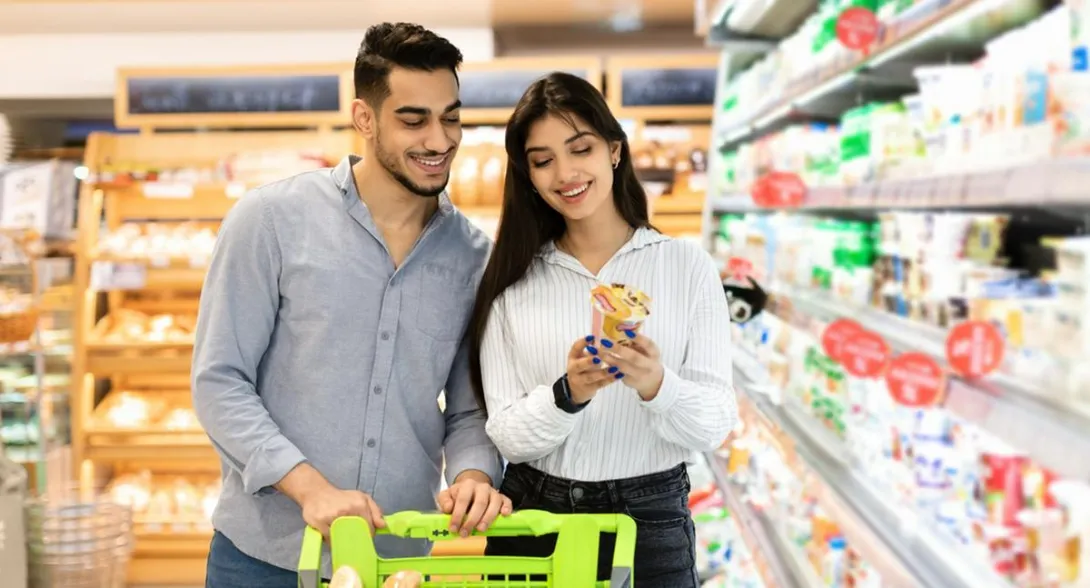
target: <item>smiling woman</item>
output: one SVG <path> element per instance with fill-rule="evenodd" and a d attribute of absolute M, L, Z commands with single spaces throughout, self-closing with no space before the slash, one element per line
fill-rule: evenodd
<path fill-rule="evenodd" d="M 730 320 L 715 264 L 698 246 L 665 237 L 649 225 L 647 197 L 635 174 L 626 135 L 598 90 L 583 78 L 555 72 L 529 86 L 507 125 L 506 146 L 508 161 L 503 212 L 496 243 L 482 279 L 469 330 L 471 372 L 479 401 L 488 411 L 487 433 L 509 462 L 501 489 L 519 508 L 554 512 L 625 513 L 636 522 L 635 575 L 641 588 L 697 588 L 694 527 L 687 506 L 689 483 L 684 462 L 692 451 L 708 451 L 720 444 L 735 424 L 736 408 L 730 381 Z M 603 284 L 612 285 L 642 308 L 640 324 L 610 330 L 596 328 L 590 296 Z M 556 537 L 488 539 L 488 555 L 543 557 L 554 551 Z M 609 579 L 614 542 L 605 534 L 599 552 L 598 579 Z"/>

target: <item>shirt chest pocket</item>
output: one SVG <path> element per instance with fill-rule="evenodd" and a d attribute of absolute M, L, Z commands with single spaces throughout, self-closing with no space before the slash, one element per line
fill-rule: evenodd
<path fill-rule="evenodd" d="M 439 341 L 453 341 L 461 338 L 466 327 L 476 293 L 476 285 L 471 278 L 453 267 L 437 263 L 425 263 L 416 269 L 406 285 L 406 291 L 413 306 L 404 309 L 408 316 L 407 323 L 417 330 Z"/>

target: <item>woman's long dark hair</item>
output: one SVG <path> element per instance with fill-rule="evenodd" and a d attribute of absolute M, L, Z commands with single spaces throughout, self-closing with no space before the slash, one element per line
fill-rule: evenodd
<path fill-rule="evenodd" d="M 487 410 L 484 398 L 480 353 L 483 337 L 494 301 L 507 289 L 521 280 L 544 245 L 561 237 L 567 228 L 564 217 L 552 208 L 535 192 L 530 179 L 529 164 L 525 149 L 531 125 L 551 114 L 574 122 L 577 118 L 608 143 L 621 142 L 619 163 L 614 171 L 612 189 L 615 206 L 624 220 L 634 228 L 650 227 L 647 196 L 635 172 L 626 135 L 599 91 L 583 78 L 565 73 L 555 72 L 534 82 L 526 91 L 515 108 L 506 128 L 505 147 L 508 160 L 502 211 L 495 245 L 480 284 L 468 330 L 470 371 L 475 394 L 481 408 Z"/>

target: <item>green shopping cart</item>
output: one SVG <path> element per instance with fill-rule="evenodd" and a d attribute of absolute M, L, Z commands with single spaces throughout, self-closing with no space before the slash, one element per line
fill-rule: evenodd
<path fill-rule="evenodd" d="M 497 519 L 488 531 L 475 535 L 494 536 L 537 536 L 558 534 L 555 552 L 548 558 L 495 556 L 463 556 L 384 559 L 377 556 L 368 524 L 360 517 L 343 517 L 336 520 L 330 529 L 330 547 L 333 569 L 348 565 L 357 572 L 366 588 L 380 588 L 389 576 L 404 570 L 415 570 L 425 577 L 424 588 L 629 588 L 633 585 L 633 562 L 636 533 L 635 521 L 624 515 L 554 514 L 538 510 L 523 510 Z M 428 539 L 434 541 L 455 539 L 459 536 L 449 530 L 450 515 L 403 511 L 385 517 L 387 527 L 377 532 L 404 538 Z M 299 570 L 299 588 L 323 588 L 328 585 L 320 576 L 323 537 L 317 530 L 308 527 L 304 535 Z M 617 533 L 611 580 L 604 582 L 596 582 L 600 532 Z"/>

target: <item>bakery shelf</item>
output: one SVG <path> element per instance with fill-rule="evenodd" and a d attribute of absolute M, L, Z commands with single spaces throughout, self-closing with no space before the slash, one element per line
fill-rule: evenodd
<path fill-rule="evenodd" d="M 1090 417 L 1086 410 L 1047 396 L 1046 390 L 1008 374 L 998 373 L 981 379 L 967 380 L 950 375 L 944 407 L 954 414 L 1028 453 L 1033 460 L 1063 476 L 1075 479 L 1090 479 Z M 821 320 L 852 318 L 869 330 L 882 336 L 894 350 L 922 352 L 935 358 L 941 365 L 945 365 L 945 331 L 940 328 L 903 318 L 878 309 L 853 305 L 813 290 L 777 285 L 772 292 L 787 299 L 792 307 Z"/>
<path fill-rule="evenodd" d="M 788 406 L 773 403 L 766 393 L 770 391 L 767 378 L 748 370 L 735 370 L 737 388 L 743 395 L 742 402 L 751 402 L 774 433 L 790 442 L 791 453 L 798 458 L 802 469 L 812 474 L 820 483 L 819 499 L 822 505 L 842 526 L 845 536 L 892 586 L 931 586 L 976 588 L 1005 587 L 1006 583 L 985 563 L 978 563 L 950 538 L 937 531 L 910 509 L 892 504 L 864 477 L 850 465 L 847 449 L 839 439 L 808 417 Z"/>
<path fill-rule="evenodd" d="M 100 377 L 106 377 L 113 374 L 187 373 L 191 369 L 192 357 L 192 346 L 157 351 L 136 346 L 131 347 L 87 349 L 86 370 Z"/>
<path fill-rule="evenodd" d="M 135 265 L 141 267 L 144 273 L 143 289 L 166 289 L 199 290 L 203 283 L 207 268 L 207 259 L 182 259 L 176 258 L 150 259 L 146 257 L 131 257 L 107 255 L 98 255 L 93 258 L 92 263 L 99 264 L 128 265 Z"/>
<path fill-rule="evenodd" d="M 743 488 L 729 481 L 725 473 L 727 468 L 722 458 L 716 452 L 708 452 L 704 454 L 730 513 L 738 523 L 744 540 L 754 558 L 766 586 L 781 586 L 818 588 L 823 585 L 812 581 L 813 574 L 804 565 L 800 566 L 800 559 L 796 549 L 789 544 L 766 515 L 750 505 L 740 497 L 745 493 Z"/>
<path fill-rule="evenodd" d="M 109 192 L 114 198 L 115 205 L 109 213 L 122 220 L 165 219 L 185 220 L 202 219 L 222 219 L 247 189 L 246 184 L 234 183 L 137 182 L 119 183 L 100 183 L 93 184 L 94 189 Z"/>

